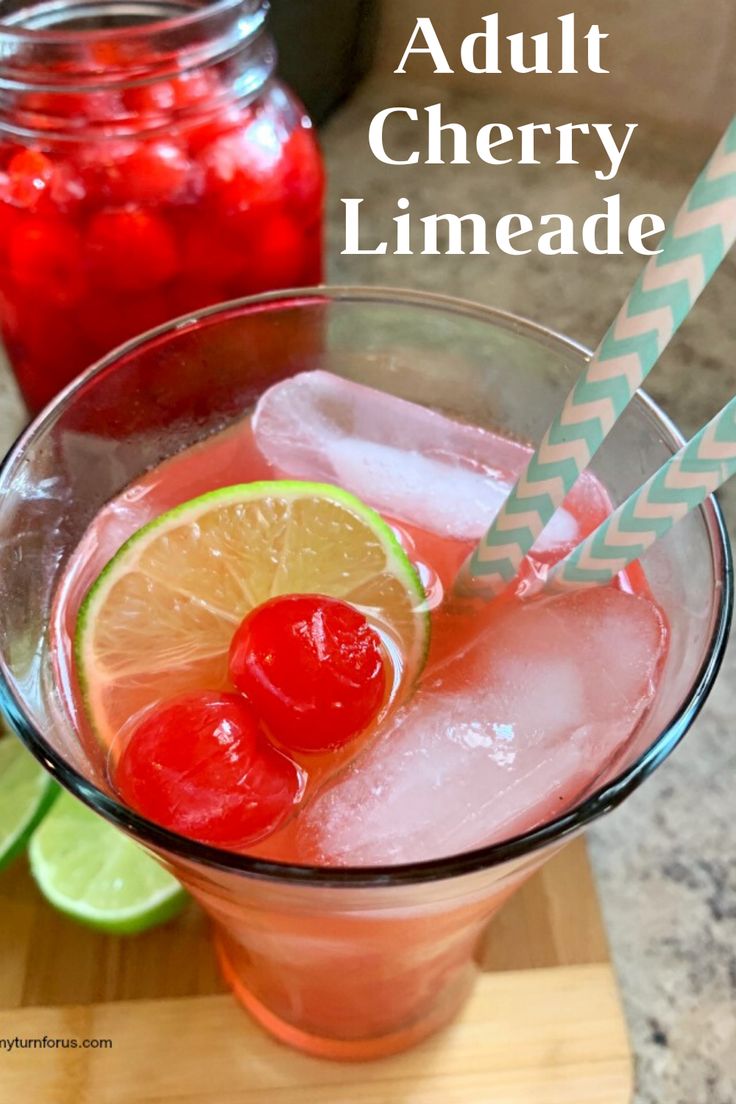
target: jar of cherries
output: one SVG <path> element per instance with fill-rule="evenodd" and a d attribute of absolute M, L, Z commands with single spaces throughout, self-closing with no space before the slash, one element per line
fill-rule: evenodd
<path fill-rule="evenodd" d="M 4 344 L 29 409 L 37 410 L 85 367 L 123 341 L 166 320 L 216 302 L 272 289 L 316 284 L 322 280 L 323 167 L 310 121 L 295 96 L 274 77 L 275 49 L 265 26 L 266 0 L 165 0 L 61 0 L 31 4 L 10 1 L 0 15 L 0 327 Z"/>

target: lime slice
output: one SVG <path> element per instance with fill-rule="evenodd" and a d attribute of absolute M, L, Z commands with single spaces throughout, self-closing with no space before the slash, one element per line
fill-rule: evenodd
<path fill-rule="evenodd" d="M 346 600 L 364 611 L 375 625 L 383 626 L 400 650 L 410 679 L 422 668 L 428 647 L 429 623 L 424 592 L 417 573 L 389 527 L 376 513 L 351 495 L 333 486 L 298 482 L 264 482 L 226 488 L 200 497 L 166 513 L 136 533 L 109 563 L 88 594 L 79 615 L 75 645 L 78 672 L 87 709 L 99 738 L 108 747 L 127 720 L 151 703 L 189 690 L 226 688 L 228 650 L 233 633 L 248 612 L 272 596 L 291 593 L 318 593 Z"/>
<path fill-rule="evenodd" d="M 3 735 L 0 739 L 0 869 L 10 863 L 24 848 L 32 832 L 44 816 L 58 793 L 57 785 L 19 741 L 10 735 Z M 4 730 L 0 719 L 0 733 Z"/>
<path fill-rule="evenodd" d="M 31 871 L 44 897 L 54 906 L 71 917 L 96 929 L 112 934 L 125 935 L 134 934 L 166 921 L 179 912 L 187 898 L 179 882 L 135 842 L 64 791 L 49 814 L 32 836 L 29 849 Z"/>

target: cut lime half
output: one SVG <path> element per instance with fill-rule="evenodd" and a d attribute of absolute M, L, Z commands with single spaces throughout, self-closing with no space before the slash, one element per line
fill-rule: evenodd
<path fill-rule="evenodd" d="M 428 648 L 429 620 L 424 591 L 417 573 L 393 532 L 377 513 L 343 490 L 327 485 L 287 481 L 239 485 L 212 492 L 167 512 L 132 536 L 105 569 L 88 594 L 78 618 L 75 646 L 77 667 L 87 710 L 99 738 L 108 748 L 127 721 L 153 702 L 192 690 L 226 688 L 228 654 L 231 638 L 246 613 L 273 596 L 294 593 L 317 593 L 345 600 L 363 611 L 377 627 L 383 626 L 400 650 L 408 678 L 415 677 L 423 665 Z"/>
<path fill-rule="evenodd" d="M 168 920 L 180 911 L 187 898 L 179 882 L 134 841 L 67 793 L 62 793 L 51 811 L 32 836 L 29 848 L 31 871 L 44 897 L 54 906 L 74 919 L 103 932 L 120 935 L 135 934 Z"/>
<path fill-rule="evenodd" d="M 0 735 L 0 869 L 9 864 L 24 848 L 34 828 L 38 825 L 57 796 L 58 788 L 55 782 L 18 740 L 10 735 Z M 0 734 L 5 730 L 0 718 Z"/>

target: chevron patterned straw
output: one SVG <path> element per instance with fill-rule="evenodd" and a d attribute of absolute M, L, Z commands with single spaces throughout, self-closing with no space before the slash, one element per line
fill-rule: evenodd
<path fill-rule="evenodd" d="M 618 315 L 551 426 L 493 523 L 460 572 L 456 590 L 491 598 L 513 579 L 526 555 L 670 341 L 736 239 L 736 116 L 661 242 L 661 252 L 651 258 Z"/>
<path fill-rule="evenodd" d="M 637 559 L 687 513 L 699 505 L 736 472 L 736 396 L 703 429 L 562 561 L 553 568 L 548 579 L 548 586 L 556 590 L 594 586 L 607 583 L 630 563 Z"/>

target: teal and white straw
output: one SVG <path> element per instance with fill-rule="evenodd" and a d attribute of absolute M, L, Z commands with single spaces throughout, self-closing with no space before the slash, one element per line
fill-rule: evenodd
<path fill-rule="evenodd" d="M 548 585 L 556 590 L 602 585 L 609 582 L 630 563 L 638 559 L 688 512 L 699 505 L 736 472 L 736 396 L 686 445 L 637 490 L 587 538 L 549 572 Z"/>
<path fill-rule="evenodd" d="M 495 520 L 463 568 L 457 582 L 457 590 L 493 597 L 515 577 L 523 560 L 658 359 L 736 239 L 736 116 L 661 242 L 661 251 L 649 261 L 621 310 L 551 426 Z"/>

